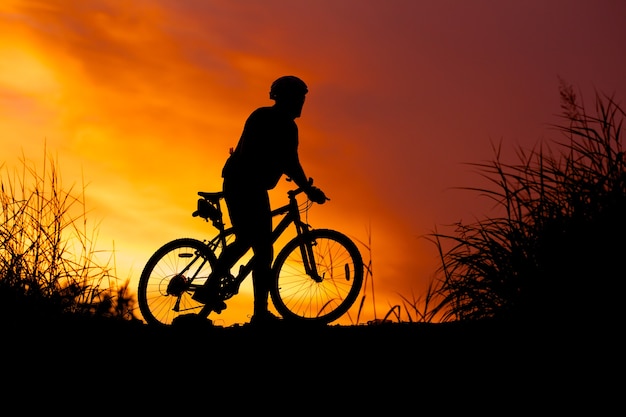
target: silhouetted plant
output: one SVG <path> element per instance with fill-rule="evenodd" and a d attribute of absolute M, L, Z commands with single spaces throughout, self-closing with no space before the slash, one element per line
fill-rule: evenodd
<path fill-rule="evenodd" d="M 371 231 L 368 229 L 368 242 L 366 243 L 359 239 L 354 237 L 352 238 L 366 249 L 369 255 L 368 259 L 364 266 L 364 283 L 356 319 L 356 323 L 359 323 L 364 304 L 366 300 L 368 283 L 370 284 L 372 293 L 372 303 L 374 318 L 376 321 L 376 309 L 375 298 L 374 281 L 372 259 Z"/>
<path fill-rule="evenodd" d="M 619 291 L 624 275 L 621 259 L 626 250 L 626 173 L 620 134 L 625 113 L 612 97 L 596 93 L 595 115 L 590 115 L 578 100 L 571 86 L 562 82 L 560 88 L 564 123 L 554 126 L 566 138 L 553 142 L 559 152 L 553 152 L 548 144 L 527 151 L 518 148 L 519 164 L 506 164 L 500 161 L 500 147 L 494 147 L 495 161 L 472 164 L 496 189 L 465 187 L 485 195 L 494 200 L 502 215 L 468 224 L 454 223 L 454 234 L 434 232 L 429 237 L 438 247 L 442 262 L 435 291 L 439 301 L 434 310 L 443 314 L 443 321 L 495 318 L 533 320 L 595 317 L 603 320 L 619 312 Z"/>
<path fill-rule="evenodd" d="M 412 298 L 409 299 L 405 296 L 401 296 L 402 304 L 404 307 L 408 322 L 417 322 L 428 323 L 440 321 L 441 310 L 437 304 L 438 294 L 434 287 L 434 282 L 430 282 L 425 294 L 417 298 L 412 293 Z M 400 305 L 395 305 L 387 314 L 386 318 L 393 312 L 399 322 L 403 321 L 400 312 Z"/>
<path fill-rule="evenodd" d="M 50 316 L 67 314 L 134 319 L 133 312 L 134 300 L 128 291 L 128 281 L 120 284 L 109 266 L 111 258 L 102 265 L 96 260 L 98 252 L 95 248 L 96 229 L 88 232 L 84 194 L 74 195 L 73 189 L 63 190 L 55 162 L 51 158 L 44 162 L 41 175 L 24 157 L 21 161 L 22 173 L 5 171 L 4 178 L 0 179 L 0 303 L 5 314 Z"/>

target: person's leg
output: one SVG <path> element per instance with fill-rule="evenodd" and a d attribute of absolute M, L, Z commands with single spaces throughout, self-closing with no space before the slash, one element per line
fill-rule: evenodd
<path fill-rule="evenodd" d="M 271 266 L 273 258 L 273 249 L 271 239 L 271 221 L 268 227 L 259 227 L 252 246 L 255 261 L 252 274 L 254 293 L 254 316 L 264 315 L 268 313 L 268 303 L 271 280 Z"/>
<path fill-rule="evenodd" d="M 235 216 L 231 216 L 231 220 L 237 231 L 237 239 L 250 245 L 254 255 L 254 263 L 252 273 L 254 297 L 254 315 L 267 313 L 269 293 L 271 281 L 271 266 L 273 258 L 272 233 L 272 220 L 268 193 L 264 190 L 249 193 L 246 199 L 246 204 L 234 204 L 239 210 L 235 210 Z"/>
<path fill-rule="evenodd" d="M 264 190 L 244 190 L 229 186 L 225 183 L 224 192 L 231 222 L 236 232 L 236 240 L 246 247 L 251 247 L 254 254 L 254 263 L 252 272 L 254 301 L 254 315 L 267 314 L 268 310 L 269 293 L 271 282 L 271 266 L 273 259 L 272 232 L 272 218 L 268 192 Z"/>
<path fill-rule="evenodd" d="M 216 300 L 214 296 L 220 279 L 227 275 L 234 264 L 247 250 L 250 246 L 240 239 L 237 239 L 227 246 L 220 255 L 214 268 L 207 280 L 201 287 L 197 288 L 192 297 L 195 300 L 202 303 L 213 303 L 214 311 L 219 312 L 225 308 L 225 303 L 221 300 Z"/>
<path fill-rule="evenodd" d="M 226 306 L 222 299 L 215 299 L 216 287 L 219 283 L 219 279 L 229 274 L 232 267 L 245 253 L 251 246 L 250 234 L 247 230 L 251 211 L 250 208 L 255 206 L 255 198 L 253 194 L 243 191 L 238 187 L 227 186 L 226 181 L 224 184 L 224 195 L 232 226 L 235 228 L 235 240 L 225 247 L 219 256 L 213 270 L 204 285 L 195 291 L 192 298 L 197 301 L 205 304 L 219 314 Z"/>
<path fill-rule="evenodd" d="M 215 269 L 212 275 L 215 274 L 218 276 L 228 274 L 233 265 L 241 258 L 250 247 L 250 243 L 236 236 L 234 241 L 225 247 L 219 256 Z"/>

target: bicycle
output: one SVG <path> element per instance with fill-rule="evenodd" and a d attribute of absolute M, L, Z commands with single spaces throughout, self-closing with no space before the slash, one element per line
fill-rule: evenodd
<path fill-rule="evenodd" d="M 273 281 L 270 290 L 270 298 L 276 310 L 285 321 L 308 323 L 327 324 L 336 320 L 346 313 L 358 297 L 363 281 L 364 268 L 361 254 L 354 242 L 343 233 L 329 229 L 314 229 L 302 219 L 301 213 L 308 211 L 312 203 L 309 199 L 301 205 L 296 198 L 303 190 L 299 188 L 287 191 L 288 203 L 271 211 L 273 218 L 283 216 L 273 229 L 272 236 L 273 244 L 293 224 L 296 235 L 282 247 L 273 261 L 272 267 Z M 198 192 L 197 210 L 192 215 L 212 222 L 218 233 L 207 241 L 191 238 L 179 238 L 164 244 L 150 257 L 141 274 L 138 286 L 138 302 L 141 314 L 148 324 L 166 326 L 171 325 L 174 319 L 182 315 L 195 314 L 205 318 L 211 313 L 211 309 L 192 298 L 194 291 L 205 283 L 218 262 L 218 255 L 234 236 L 233 226 L 226 227 L 223 217 L 223 192 Z M 236 275 L 229 273 L 219 277 L 219 282 L 214 287 L 220 300 L 226 300 L 238 293 L 239 287 L 251 272 L 254 259 L 253 255 L 248 261 L 240 265 Z M 242 261 L 245 253 L 240 256 L 235 265 Z"/>

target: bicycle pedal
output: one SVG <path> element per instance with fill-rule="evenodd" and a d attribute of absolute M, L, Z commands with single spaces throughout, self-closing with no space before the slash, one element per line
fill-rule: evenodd
<path fill-rule="evenodd" d="M 224 301 L 211 301 L 206 303 L 198 314 L 199 316 L 206 317 L 212 312 L 219 314 L 225 309 L 228 307 Z"/>
<path fill-rule="evenodd" d="M 213 303 L 212 303 L 211 307 L 213 311 L 219 314 L 227 307 L 226 303 L 223 301 L 217 301 Z"/>

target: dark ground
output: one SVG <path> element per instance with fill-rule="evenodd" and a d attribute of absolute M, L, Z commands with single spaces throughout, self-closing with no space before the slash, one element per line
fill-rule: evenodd
<path fill-rule="evenodd" d="M 157 329 L 143 324 L 110 320 L 41 320 L 37 322 L 7 319 L 3 322 L 4 398 L 31 407 L 59 408 L 65 411 L 95 407 L 116 414 L 156 412 L 160 414 L 196 412 L 212 415 L 217 409 L 237 415 L 263 409 L 277 415 L 396 414 L 422 415 L 429 410 L 447 415 L 472 411 L 491 415 L 568 414 L 568 410 L 601 415 L 600 410 L 623 396 L 621 339 L 597 325 L 556 326 L 495 323 L 449 323 L 445 324 L 391 323 L 379 325 L 307 327 L 285 325 L 268 329 L 256 329 L 248 325 L 225 328 L 179 326 Z M 39 398 L 53 394 L 54 400 L 41 402 Z M 29 392 L 32 398 L 21 398 Z"/>

